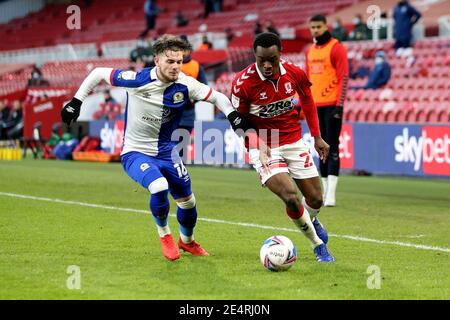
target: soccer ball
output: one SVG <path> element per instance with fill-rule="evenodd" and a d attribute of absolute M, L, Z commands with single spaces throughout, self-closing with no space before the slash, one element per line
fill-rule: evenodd
<path fill-rule="evenodd" d="M 273 236 L 265 240 L 260 250 L 260 259 L 265 268 L 271 271 L 286 271 L 294 264 L 297 259 L 296 247 L 290 239 L 284 236 Z"/>

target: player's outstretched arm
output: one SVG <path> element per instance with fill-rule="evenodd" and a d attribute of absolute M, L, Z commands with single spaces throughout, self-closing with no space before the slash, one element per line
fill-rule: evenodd
<path fill-rule="evenodd" d="M 216 105 L 219 109 L 219 110 L 223 112 L 229 121 L 234 131 L 238 133 L 239 130 L 242 134 L 246 131 L 251 128 L 250 124 L 245 118 L 241 116 L 237 110 L 233 107 L 230 100 L 222 93 L 213 89 L 211 94 L 207 101 Z"/>
<path fill-rule="evenodd" d="M 233 106 L 228 98 L 223 94 L 217 91 L 213 90 L 212 96 L 211 100 L 206 100 L 217 105 L 220 110 L 225 114 L 231 125 L 236 134 L 245 138 L 248 139 L 248 145 L 250 149 L 257 148 L 260 150 L 260 159 L 264 169 L 270 172 L 268 162 L 271 156 L 271 149 L 266 145 L 264 141 L 259 138 L 256 132 L 249 121 L 238 112 Z"/>
<path fill-rule="evenodd" d="M 65 105 L 61 111 L 61 117 L 63 122 L 69 126 L 77 120 L 80 114 L 81 107 L 82 103 L 95 86 L 99 84 L 103 80 L 110 84 L 111 84 L 110 79 L 113 68 L 95 68 L 85 79 L 78 90 L 74 97 L 70 102 Z"/>

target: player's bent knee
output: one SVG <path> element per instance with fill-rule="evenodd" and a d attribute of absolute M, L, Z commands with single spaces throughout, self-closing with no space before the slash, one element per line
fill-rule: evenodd
<path fill-rule="evenodd" d="M 168 182 L 165 178 L 161 177 L 153 181 L 148 187 L 149 190 L 151 194 L 155 194 L 161 192 L 161 191 L 165 191 L 169 189 Z"/>
<path fill-rule="evenodd" d="M 288 193 L 283 196 L 284 203 L 285 202 L 287 207 L 293 211 L 294 211 L 298 209 L 300 205 L 300 201 L 298 196 L 297 193 Z"/>
<path fill-rule="evenodd" d="M 196 200 L 194 194 L 192 194 L 190 198 L 188 200 L 184 201 L 176 202 L 178 207 L 182 209 L 189 209 L 194 208 L 196 204 Z"/>
<path fill-rule="evenodd" d="M 307 198 L 305 198 L 306 202 L 310 207 L 314 209 L 318 209 L 322 207 L 323 203 L 323 198 L 321 193 L 317 194 L 316 194 Z"/>

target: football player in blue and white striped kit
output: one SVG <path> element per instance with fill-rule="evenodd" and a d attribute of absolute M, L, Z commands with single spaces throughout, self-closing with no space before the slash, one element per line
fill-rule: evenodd
<path fill-rule="evenodd" d="M 193 100 L 204 100 L 216 105 L 230 120 L 234 129 L 238 129 L 235 124 L 242 125 L 237 113 L 226 96 L 199 82 L 195 79 L 180 72 L 183 60 L 183 52 L 190 49 L 190 44 L 177 37 L 165 34 L 154 43 L 155 63 L 157 67 L 144 69 L 138 72 L 107 68 L 95 68 L 83 82 L 75 96 L 61 111 L 62 120 L 69 126 L 78 118 L 83 100 L 96 85 L 103 80 L 111 85 L 125 88 L 127 92 L 127 104 L 125 114 L 125 123 L 123 147 L 121 154 L 121 161 L 124 169 L 131 178 L 150 191 L 150 206 L 160 237 L 163 254 L 169 260 L 175 260 L 180 257 L 179 248 L 197 256 L 205 256 L 210 255 L 194 239 L 194 229 L 197 218 L 196 201 L 191 189 L 190 177 L 175 148 L 178 138 L 172 140 L 172 133 L 178 128 L 184 107 Z M 169 191 L 177 205 L 177 217 L 180 227 L 180 236 L 177 247 L 168 225 L 169 202 L 168 197 Z"/>

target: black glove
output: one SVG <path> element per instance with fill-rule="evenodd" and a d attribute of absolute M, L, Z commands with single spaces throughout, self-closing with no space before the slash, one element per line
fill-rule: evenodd
<path fill-rule="evenodd" d="M 62 121 L 68 125 L 69 126 L 76 121 L 80 114 L 81 104 L 82 106 L 82 101 L 78 100 L 77 98 L 73 98 L 70 102 L 63 107 L 61 111 L 61 115 Z"/>
<path fill-rule="evenodd" d="M 251 128 L 251 125 L 246 118 L 241 116 L 237 111 L 232 111 L 227 117 L 234 131 L 238 130 L 239 129 L 243 130 L 244 132 Z"/>

